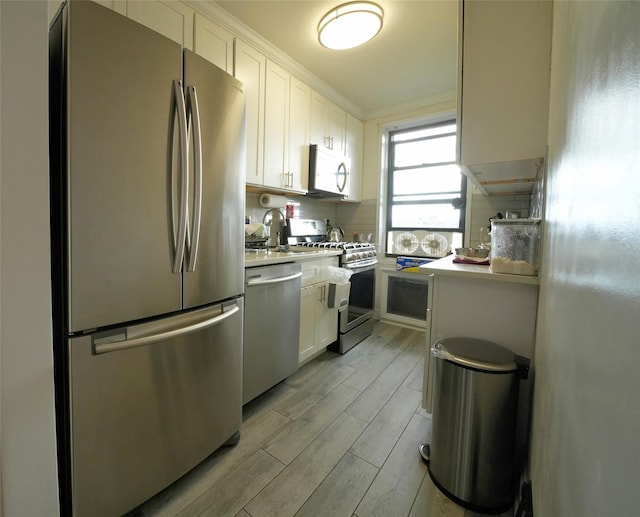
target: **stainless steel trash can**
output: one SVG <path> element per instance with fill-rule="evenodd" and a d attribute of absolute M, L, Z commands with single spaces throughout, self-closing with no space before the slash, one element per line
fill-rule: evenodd
<path fill-rule="evenodd" d="M 429 454 L 428 469 L 433 482 L 450 498 L 466 508 L 483 513 L 501 513 L 512 507 L 516 491 L 515 446 L 519 383 L 527 376 L 529 360 L 516 355 L 505 347 L 489 341 L 462 337 L 445 339 L 436 343 L 432 349 L 435 365 L 434 401 L 432 411 L 432 437 Z"/>

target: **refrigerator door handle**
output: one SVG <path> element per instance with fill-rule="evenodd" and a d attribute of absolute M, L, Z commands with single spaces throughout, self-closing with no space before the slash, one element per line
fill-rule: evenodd
<path fill-rule="evenodd" d="M 175 197 L 175 192 L 172 192 L 172 205 L 173 237 L 174 253 L 172 267 L 172 273 L 180 273 L 184 255 L 187 227 L 187 216 L 189 183 L 188 166 L 189 161 L 188 154 L 188 141 L 186 111 L 185 103 L 182 86 L 182 81 L 178 80 L 173 80 L 173 90 L 175 106 L 174 116 L 177 116 L 179 132 L 179 154 L 180 158 L 178 171 L 180 188 L 179 196 L 178 219 L 178 225 L 177 230 L 175 224 L 175 208 L 173 205 Z M 175 188 L 176 182 L 172 180 L 172 189 Z"/>
<path fill-rule="evenodd" d="M 166 331 L 156 332 L 152 332 L 142 336 L 129 339 L 119 339 L 124 337 L 124 333 L 118 334 L 100 339 L 95 339 L 93 343 L 94 354 L 100 354 L 125 350 L 138 347 L 150 345 L 207 328 L 219 324 L 240 311 L 240 307 L 237 304 L 229 309 L 213 317 L 209 317 L 195 323 Z"/>
<path fill-rule="evenodd" d="M 193 216 L 189 235 L 189 228 L 187 228 L 187 252 L 188 258 L 186 270 L 190 272 L 195 271 L 199 244 L 201 220 L 202 200 L 202 140 L 199 107 L 196 90 L 194 86 L 187 86 L 186 92 L 187 100 L 187 113 L 190 124 L 189 128 L 193 143 L 194 163 L 194 187 Z"/>

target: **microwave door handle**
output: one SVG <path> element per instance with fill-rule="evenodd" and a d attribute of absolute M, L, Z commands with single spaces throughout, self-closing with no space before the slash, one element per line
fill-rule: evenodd
<path fill-rule="evenodd" d="M 184 254 L 187 226 L 187 214 L 188 192 L 189 179 L 188 178 L 188 142 L 186 116 L 186 110 L 181 80 L 173 80 L 173 97 L 174 117 L 177 117 L 178 126 L 179 146 L 178 182 L 174 181 L 175 168 L 172 167 L 172 182 L 171 195 L 172 201 L 171 206 L 173 226 L 173 248 L 174 253 L 172 267 L 172 273 L 179 273 L 181 269 Z M 175 202 L 176 194 L 175 190 L 177 182 L 179 185 L 178 225 L 177 230 L 175 224 Z M 173 133 L 171 141 L 173 144 Z"/>
<path fill-rule="evenodd" d="M 343 161 L 339 166 L 336 175 L 336 185 L 340 192 L 343 192 L 347 184 L 347 169 L 346 165 Z M 342 175 L 343 178 L 342 185 L 339 184 L 339 177 Z M 343 174 L 340 174 L 341 169 L 343 172 Z"/>
<path fill-rule="evenodd" d="M 202 138 L 198 100 L 196 90 L 194 86 L 188 86 L 186 91 L 187 95 L 187 104 L 189 119 L 191 123 L 189 130 L 193 141 L 194 165 L 194 184 L 193 218 L 191 226 L 191 238 L 189 243 L 188 256 L 186 271 L 191 272 L 195 271 L 199 244 L 201 220 L 202 200 L 202 181 L 203 177 L 202 160 Z"/>

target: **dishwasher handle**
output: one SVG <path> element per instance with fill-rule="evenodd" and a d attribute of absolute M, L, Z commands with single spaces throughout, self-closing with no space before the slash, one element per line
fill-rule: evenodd
<path fill-rule="evenodd" d="M 270 278 L 261 280 L 258 279 L 254 280 L 248 280 L 246 285 L 249 287 L 272 284 L 282 283 L 302 277 L 302 272 L 299 272 L 292 275 L 281 277 Z"/>

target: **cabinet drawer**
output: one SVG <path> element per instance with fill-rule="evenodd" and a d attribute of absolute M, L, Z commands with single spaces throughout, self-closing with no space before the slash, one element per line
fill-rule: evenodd
<path fill-rule="evenodd" d="M 302 287 L 304 287 L 316 283 L 326 281 L 328 278 L 328 266 L 338 266 L 338 256 L 310 260 L 301 262 L 302 268 Z"/>

